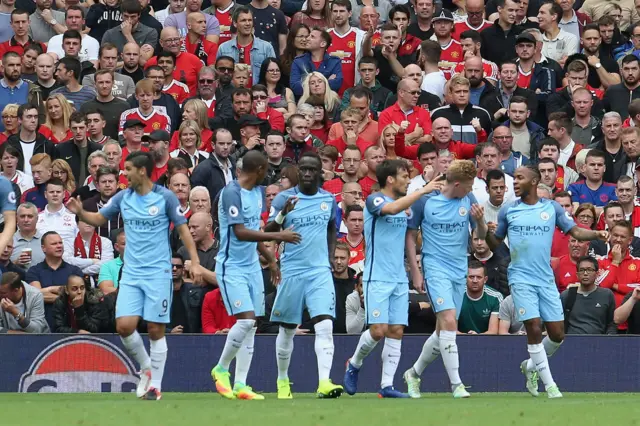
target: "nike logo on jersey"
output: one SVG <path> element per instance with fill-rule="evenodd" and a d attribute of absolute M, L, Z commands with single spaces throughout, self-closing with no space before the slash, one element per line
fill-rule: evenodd
<path fill-rule="evenodd" d="M 595 307 L 598 308 L 602 307 L 601 306 L 601 304 L 600 303 L 596 303 Z"/>

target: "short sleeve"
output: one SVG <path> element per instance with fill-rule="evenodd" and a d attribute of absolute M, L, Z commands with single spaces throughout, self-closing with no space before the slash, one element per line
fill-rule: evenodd
<path fill-rule="evenodd" d="M 411 206 L 411 214 L 408 219 L 408 223 L 407 225 L 409 229 L 415 230 L 419 228 L 421 224 L 423 216 L 425 206 L 427 198 L 423 196 Z"/>
<path fill-rule="evenodd" d="M 125 194 L 130 190 L 124 190 L 119 192 L 108 201 L 107 204 L 102 207 L 99 211 L 100 214 L 107 219 L 113 219 L 116 215 L 120 213 L 120 206 Z"/>
<path fill-rule="evenodd" d="M 567 189 L 567 191 L 571 196 L 571 201 L 574 202 L 580 202 L 579 197 L 579 193 L 575 184 L 571 184 Z"/>
<path fill-rule="evenodd" d="M 268 221 L 270 222 L 274 221 L 278 213 L 282 210 L 287 199 L 285 194 L 281 193 L 274 198 L 271 204 L 271 208 L 270 208 Z"/>
<path fill-rule="evenodd" d="M 492 314 L 493 313 L 498 313 L 499 315 L 500 306 L 500 302 L 498 298 L 497 297 L 493 297 L 492 299 L 493 301 L 491 309 Z"/>
<path fill-rule="evenodd" d="M 509 321 L 510 323 L 512 316 L 512 311 L 511 307 L 514 305 L 512 303 L 508 303 L 512 300 L 510 298 L 506 298 L 500 303 L 499 312 L 499 318 L 500 320 Z"/>
<path fill-rule="evenodd" d="M 32 267 L 27 270 L 25 277 L 25 281 L 30 284 L 35 281 L 40 281 L 39 271 L 40 272 L 41 268 Z"/>
<path fill-rule="evenodd" d="M 368 196 L 366 202 L 365 206 L 367 210 L 371 214 L 378 217 L 383 216 L 382 209 L 385 205 L 389 203 L 381 193 L 376 193 Z"/>
<path fill-rule="evenodd" d="M 2 212 L 9 211 L 16 211 L 16 195 L 12 185 L 10 181 L 5 178 L 0 178 L 0 209 Z"/>
<path fill-rule="evenodd" d="M 228 218 L 228 225 L 243 224 L 244 222 L 241 193 L 239 186 L 233 185 L 229 185 L 224 188 L 221 197 L 221 206 Z"/>
<path fill-rule="evenodd" d="M 336 217 L 337 203 L 334 197 L 331 197 L 330 219 L 330 222 L 332 222 L 336 220 Z"/>
<path fill-rule="evenodd" d="M 281 11 L 280 13 L 276 15 L 278 18 L 278 30 L 279 34 L 288 34 L 288 29 L 285 16 Z"/>
<path fill-rule="evenodd" d="M 208 18 L 206 23 L 207 31 L 206 30 L 207 35 L 220 35 L 220 25 L 218 20 L 215 16 L 206 14 L 207 18 Z"/>
<path fill-rule="evenodd" d="M 503 205 L 499 211 L 497 221 L 498 221 L 495 233 L 496 238 L 504 239 L 506 236 L 508 228 L 507 212 L 511 205 Z"/>
<path fill-rule="evenodd" d="M 163 196 L 165 200 L 166 213 L 171 222 L 177 227 L 188 222 L 181 208 L 179 201 L 174 193 L 168 190 L 163 191 Z"/>
<path fill-rule="evenodd" d="M 572 228 L 576 226 L 576 224 L 573 219 L 570 213 L 564 210 L 557 202 L 552 200 L 551 202 L 555 210 L 556 221 L 556 225 L 561 229 L 564 234 L 568 233 Z"/>

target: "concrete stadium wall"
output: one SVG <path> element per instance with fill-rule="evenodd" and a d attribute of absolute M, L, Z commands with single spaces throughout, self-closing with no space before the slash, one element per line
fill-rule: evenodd
<path fill-rule="evenodd" d="M 111 335 L 0 335 L 0 392 L 128 392 L 135 388 L 135 365 L 123 351 L 118 337 Z M 640 336 L 577 336 L 568 338 L 550 362 L 554 377 L 561 390 L 575 392 L 640 392 Z M 458 339 L 459 344 L 461 377 L 471 392 L 518 392 L 524 390 L 524 381 L 519 369 L 520 362 L 527 357 L 525 336 L 463 336 Z M 208 392 L 214 390 L 209 371 L 218 359 L 225 340 L 225 336 L 176 335 L 168 337 L 169 353 L 163 387 L 163 391 L 184 392 Z M 317 385 L 317 371 L 313 336 L 297 336 L 290 372 L 294 392 L 315 392 Z M 257 336 L 254 357 L 248 381 L 257 391 L 276 392 L 275 336 Z M 335 358 L 331 376 L 334 382 L 341 383 L 346 360 L 353 353 L 359 336 L 335 336 Z M 380 344 L 365 362 L 361 373 L 359 391 L 376 392 L 380 385 Z M 427 336 L 414 336 L 404 338 L 401 358 L 395 385 L 404 390 L 401 374 L 414 363 Z M 426 392 L 449 392 L 448 380 L 440 359 L 425 370 L 422 380 L 422 390 Z"/>

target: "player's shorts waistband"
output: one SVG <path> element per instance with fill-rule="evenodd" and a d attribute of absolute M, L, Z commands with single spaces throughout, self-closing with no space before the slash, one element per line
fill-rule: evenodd
<path fill-rule="evenodd" d="M 303 270 L 292 270 L 294 271 L 281 270 L 282 278 L 287 280 L 292 279 L 301 278 L 326 274 L 328 273 L 331 274 L 331 269 L 327 267 L 316 267 Z"/>

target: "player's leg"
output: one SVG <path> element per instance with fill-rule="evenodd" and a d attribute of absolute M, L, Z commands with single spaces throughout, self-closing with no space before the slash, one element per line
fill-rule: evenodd
<path fill-rule="evenodd" d="M 136 394 L 139 398 L 145 396 L 150 386 L 152 377 L 151 372 L 151 360 L 146 350 L 142 338 L 136 329 L 140 318 L 143 313 L 144 295 L 142 289 L 137 286 L 130 283 L 119 282 L 118 297 L 116 301 L 116 331 L 120 336 L 122 343 L 128 354 L 136 360 L 140 367 L 140 380 L 137 387 Z"/>
<path fill-rule="evenodd" d="M 456 340 L 458 327 L 457 321 L 461 308 L 466 287 L 464 280 L 456 281 L 446 281 L 451 287 L 451 298 L 453 302 L 453 309 L 444 310 L 438 314 L 438 320 L 440 323 L 440 331 L 439 336 L 440 350 L 446 370 L 450 380 L 454 398 L 466 398 L 470 396 L 462 382 L 459 375 L 459 359 L 458 348 Z M 441 306 L 449 306 L 447 301 Z"/>
<path fill-rule="evenodd" d="M 230 329 L 220 358 L 216 366 L 212 369 L 211 374 L 216 386 L 216 390 L 224 397 L 230 399 L 236 399 L 231 386 L 229 368 L 231 362 L 236 356 L 247 336 L 255 326 L 255 312 L 249 287 L 250 279 L 246 274 L 217 274 L 223 301 L 228 313 L 237 319 L 236 323 Z"/>
<path fill-rule="evenodd" d="M 271 322 L 280 323 L 279 332 L 276 341 L 276 356 L 278 372 L 277 383 L 277 387 L 278 399 L 291 399 L 292 397 L 288 371 L 294 347 L 294 341 L 295 331 L 302 318 L 304 303 L 304 288 L 305 284 L 299 275 L 295 276 L 285 276 L 278 287 L 276 296 L 270 318 Z"/>
<path fill-rule="evenodd" d="M 247 385 L 247 378 L 254 352 L 254 344 L 257 328 L 255 324 L 246 335 L 244 340 L 236 355 L 234 386 L 233 390 L 236 398 L 247 400 L 260 400 L 265 399 L 263 395 L 256 394 L 251 387 Z M 264 317 L 264 286 L 262 274 L 259 271 L 249 275 L 250 283 L 250 290 L 255 317 Z"/>
<path fill-rule="evenodd" d="M 304 287 L 304 302 L 314 325 L 315 337 L 315 342 L 314 346 L 317 360 L 319 384 L 317 394 L 321 398 L 339 398 L 344 390 L 342 386 L 333 384 L 329 377 L 332 365 L 334 353 L 333 330 L 333 319 L 335 315 L 335 290 L 330 269 L 316 271 L 308 277 L 308 281 Z"/>
<path fill-rule="evenodd" d="M 388 283 L 388 286 L 394 290 L 388 299 L 388 325 L 385 335 L 385 343 L 382 352 L 382 368 L 381 389 L 378 395 L 385 398 L 408 398 L 409 395 L 396 390 L 393 385 L 395 375 L 401 355 L 401 346 L 404 328 L 408 323 L 409 296 L 407 283 Z"/>
<path fill-rule="evenodd" d="M 384 337 L 387 331 L 389 316 L 389 297 L 393 289 L 386 283 L 375 281 L 363 282 L 363 288 L 366 322 L 370 327 L 362 333 L 354 353 L 347 363 L 344 379 L 343 381 L 345 389 L 349 395 L 354 395 L 357 391 L 357 386 L 359 371 L 365 359 L 377 345 L 380 340 Z"/>
<path fill-rule="evenodd" d="M 143 319 L 147 321 L 150 344 L 151 374 L 151 385 L 144 399 L 153 400 L 157 400 L 161 399 L 161 390 L 168 350 L 165 334 L 166 325 L 170 322 L 170 310 L 172 302 L 173 290 L 172 279 L 168 276 L 166 280 L 158 281 L 147 281 L 142 285 L 144 296 Z"/>
<path fill-rule="evenodd" d="M 527 362 L 526 367 L 528 371 L 537 371 L 545 386 L 549 398 L 560 398 L 562 395 L 559 390 L 552 377 L 548 360 L 555 353 L 562 343 L 564 339 L 564 314 L 558 291 L 554 288 L 548 288 L 540 286 L 531 287 L 531 291 L 536 291 L 539 303 L 539 316 L 540 332 L 539 337 L 535 339 L 534 348 L 536 355 L 536 359 L 532 356 Z M 542 320 L 547 331 L 547 336 L 542 337 Z"/>

